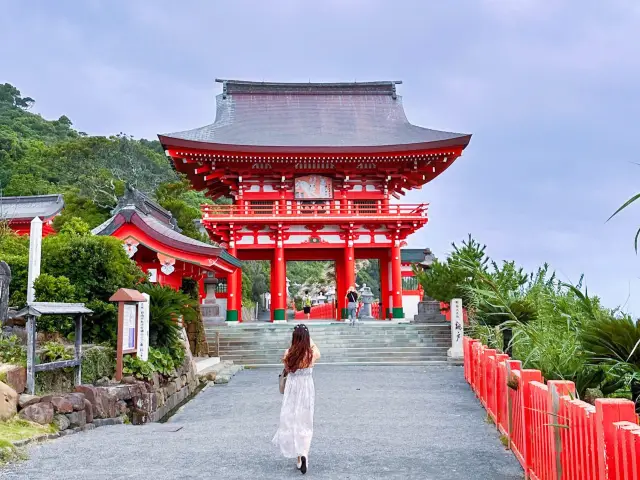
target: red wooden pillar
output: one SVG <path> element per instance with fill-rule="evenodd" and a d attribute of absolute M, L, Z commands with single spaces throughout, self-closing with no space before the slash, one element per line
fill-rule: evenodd
<path fill-rule="evenodd" d="M 286 321 L 286 270 L 283 243 L 279 234 L 276 240 L 276 246 L 272 263 L 273 278 L 272 283 L 271 294 L 273 309 L 272 321 Z"/>
<path fill-rule="evenodd" d="M 388 253 L 386 252 L 378 258 L 379 262 L 380 276 L 380 308 L 379 315 L 380 319 L 386 319 L 390 318 L 390 290 L 389 286 L 390 278 L 389 273 L 390 267 Z"/>
<path fill-rule="evenodd" d="M 236 285 L 235 289 L 236 295 L 236 300 L 238 315 L 238 321 L 242 323 L 242 290 L 243 292 L 242 285 L 242 271 L 239 267 L 236 271 L 236 278 L 235 276 Z"/>
<path fill-rule="evenodd" d="M 236 269 L 235 271 L 227 275 L 227 308 L 226 321 L 231 322 L 238 322 L 240 317 L 239 312 L 240 302 L 239 300 L 241 285 L 239 290 L 238 285 L 238 274 L 241 269 Z M 236 256 L 237 253 L 235 245 L 235 241 L 231 240 L 228 250 L 229 254 Z"/>
<path fill-rule="evenodd" d="M 404 319 L 404 313 L 402 303 L 402 286 L 401 263 L 401 256 L 399 242 L 395 240 L 391 252 L 391 274 L 392 296 L 393 301 L 392 308 L 392 317 L 395 319 Z"/>
<path fill-rule="evenodd" d="M 199 303 L 201 304 L 203 303 L 206 296 L 206 288 L 204 282 L 205 278 L 207 278 L 207 274 L 202 274 L 197 277 L 197 280 L 199 292 Z"/>
<path fill-rule="evenodd" d="M 344 282 L 344 260 L 343 256 L 338 256 L 335 261 L 336 292 L 336 300 L 334 309 L 335 311 L 335 319 L 342 319 L 342 307 L 346 293 L 346 288 Z"/>

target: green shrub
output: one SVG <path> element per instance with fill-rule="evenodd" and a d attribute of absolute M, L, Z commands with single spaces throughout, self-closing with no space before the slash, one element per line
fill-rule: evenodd
<path fill-rule="evenodd" d="M 54 302 L 73 303 L 77 301 L 75 287 L 70 283 L 69 279 L 63 276 L 57 277 L 44 273 L 37 278 L 34 283 L 35 293 L 37 301 L 48 302 Z M 72 316 L 64 315 L 46 315 L 39 318 L 37 323 L 39 332 L 59 333 L 66 338 L 75 332 L 75 321 Z"/>
<path fill-rule="evenodd" d="M 112 347 L 102 346 L 89 346 L 82 351 L 82 384 L 92 384 L 104 377 L 112 378 L 115 371 L 115 351 Z M 48 371 L 36 372 L 36 394 L 40 395 L 52 393 L 61 393 L 73 391 L 74 387 L 74 368 L 66 368 Z M 66 353 L 63 354 L 60 348 L 60 344 L 55 344 L 55 342 L 48 342 L 51 344 L 48 352 L 49 358 L 64 355 L 71 357 L 73 356 L 71 348 L 65 349 Z"/>
<path fill-rule="evenodd" d="M 83 351 L 82 358 L 82 383 L 88 384 L 92 384 L 103 377 L 112 378 L 115 371 L 115 351 L 113 348 L 104 346 L 92 346 Z"/>
<path fill-rule="evenodd" d="M 59 342 L 55 342 L 51 341 L 44 344 L 41 350 L 40 357 L 40 363 L 48 363 L 58 361 L 74 359 L 74 355 L 69 348 Z"/>
<path fill-rule="evenodd" d="M 148 360 L 144 361 L 136 357 L 129 355 L 125 356 L 123 360 L 123 373 L 134 376 L 140 379 L 150 379 L 153 373 L 158 373 L 166 377 L 170 377 L 174 375 L 176 370 L 177 365 L 174 361 L 170 352 L 166 349 L 160 349 L 150 348 Z"/>
<path fill-rule="evenodd" d="M 123 359 L 123 373 L 127 375 L 132 375 L 139 379 L 149 380 L 154 372 L 154 368 L 153 364 L 147 361 L 142 360 L 137 357 L 129 355 L 125 355 Z"/>
<path fill-rule="evenodd" d="M 22 346 L 18 337 L 14 335 L 10 336 L 5 336 L 0 334 L 0 362 L 4 363 L 20 365 L 26 366 L 26 351 L 23 346 Z"/>
<path fill-rule="evenodd" d="M 188 296 L 169 287 L 152 284 L 145 284 L 138 287 L 141 292 L 149 294 L 150 298 L 150 346 L 159 349 L 166 349 L 171 356 L 175 364 L 181 364 L 184 358 L 184 346 L 180 337 L 180 328 L 177 322 L 178 318 L 182 316 L 183 322 L 188 323 L 196 320 L 198 307 L 197 302 Z"/>

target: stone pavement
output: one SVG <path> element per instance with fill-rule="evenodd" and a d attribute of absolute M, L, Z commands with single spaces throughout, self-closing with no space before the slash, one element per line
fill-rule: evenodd
<path fill-rule="evenodd" d="M 494 427 L 485 422 L 486 415 L 465 383 L 461 367 L 343 367 L 322 365 L 315 368 L 316 398 L 315 432 L 310 454 L 310 470 L 304 478 L 321 479 L 518 480 L 523 479 L 523 473 L 513 455 L 504 449 Z M 137 427 L 126 425 L 103 427 L 33 447 L 29 451 L 30 460 L 0 470 L 0 478 L 37 480 L 116 479 L 210 479 L 277 480 L 302 477 L 291 460 L 282 458 L 270 442 L 277 427 L 281 398 L 277 386 L 277 369 L 242 370 L 228 385 L 216 385 L 205 389 L 168 422 Z"/>

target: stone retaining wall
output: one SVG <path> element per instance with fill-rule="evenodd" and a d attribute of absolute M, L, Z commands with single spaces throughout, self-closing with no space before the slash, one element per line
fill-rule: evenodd
<path fill-rule="evenodd" d="M 43 425 L 53 423 L 62 431 L 75 428 L 81 428 L 97 419 L 128 418 L 133 424 L 141 424 L 159 421 L 198 390 L 199 382 L 193 362 L 189 357 L 172 378 L 165 378 L 155 373 L 150 381 L 143 381 L 130 377 L 125 377 L 121 383 L 112 383 L 100 386 L 92 385 L 78 385 L 73 393 L 48 395 L 41 397 L 23 394 L 19 396 L 18 407 L 18 414 L 23 418 Z"/>

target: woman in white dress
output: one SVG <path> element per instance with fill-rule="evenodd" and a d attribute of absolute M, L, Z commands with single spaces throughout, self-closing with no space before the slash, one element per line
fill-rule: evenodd
<path fill-rule="evenodd" d="M 313 365 L 320 357 L 320 351 L 310 338 L 308 329 L 304 324 L 299 324 L 294 328 L 291 347 L 285 351 L 283 362 L 287 377 L 280 417 L 279 427 L 273 439 L 273 443 L 280 448 L 281 453 L 287 458 L 297 458 L 297 467 L 304 475 L 308 467 L 308 456 L 313 433 L 313 424 L 315 397 L 315 389 L 312 374 Z"/>

